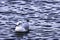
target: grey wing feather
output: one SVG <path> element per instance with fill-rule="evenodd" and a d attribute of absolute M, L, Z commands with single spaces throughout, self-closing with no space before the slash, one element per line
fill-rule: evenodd
<path fill-rule="evenodd" d="M 28 23 L 24 23 L 23 26 L 27 31 L 29 28 L 29 24 Z"/>

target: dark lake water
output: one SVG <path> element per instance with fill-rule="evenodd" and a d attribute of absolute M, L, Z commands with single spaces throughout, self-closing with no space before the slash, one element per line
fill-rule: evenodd
<path fill-rule="evenodd" d="M 45 0 L 33 0 L 35 1 L 31 0 L 32 1 L 29 0 L 25 1 L 27 0 L 20 1 L 22 0 L 18 1 L 13 1 L 5 0 L 3 1 L 1 0 L 0 5 L 0 40 L 60 40 L 60 0 L 49 0 L 51 1 Z M 32 30 L 30 32 L 25 34 L 19 35 L 17 36 L 15 33 L 15 27 L 17 22 L 21 20 L 21 21 L 27 19 L 25 18 L 29 19 L 29 28 Z"/>

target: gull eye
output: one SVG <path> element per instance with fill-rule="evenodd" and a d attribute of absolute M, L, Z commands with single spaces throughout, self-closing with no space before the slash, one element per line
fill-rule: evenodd
<path fill-rule="evenodd" d="M 21 25 L 21 23 L 17 24 L 20 25 Z"/>

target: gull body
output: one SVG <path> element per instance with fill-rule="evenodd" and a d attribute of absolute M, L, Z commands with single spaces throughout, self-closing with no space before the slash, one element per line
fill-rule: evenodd
<path fill-rule="evenodd" d="M 29 26 L 28 22 L 23 22 L 19 21 L 16 25 L 15 31 L 18 32 L 27 32 L 29 30 Z"/>

